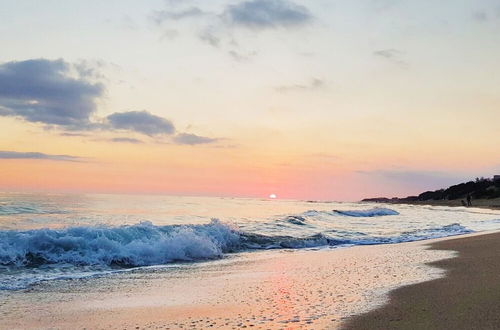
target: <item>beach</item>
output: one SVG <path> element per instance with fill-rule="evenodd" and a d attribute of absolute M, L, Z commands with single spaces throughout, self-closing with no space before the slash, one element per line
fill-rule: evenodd
<path fill-rule="evenodd" d="M 409 201 L 405 200 L 397 201 L 398 200 L 390 201 L 386 201 L 389 203 L 398 204 L 419 205 L 442 206 L 463 207 L 461 199 L 456 199 L 454 200 L 436 200 L 414 201 Z M 500 198 L 495 198 L 493 199 L 480 199 L 472 200 L 472 206 L 470 206 L 474 208 L 493 209 L 500 209 Z"/>
<path fill-rule="evenodd" d="M 441 270 L 423 264 L 455 255 L 452 251 L 427 250 L 424 242 L 413 242 L 402 244 L 370 246 L 362 246 L 314 251 L 272 251 L 249 253 L 237 258 L 168 269 L 152 268 L 148 271 L 122 273 L 111 276 L 74 280 L 45 282 L 25 290 L 3 292 L 0 305 L 2 321 L 0 325 L 1 329 L 137 329 L 220 328 L 303 329 L 328 329 L 337 328 L 352 314 L 362 312 L 385 303 L 387 291 L 396 286 L 417 283 L 425 279 L 439 278 L 444 274 Z"/>
<path fill-rule="evenodd" d="M 500 325 L 500 258 L 500 232 L 463 238 L 448 239 L 431 244 L 432 250 L 449 251 L 458 251 L 458 257 L 439 261 L 431 263 L 431 266 L 446 269 L 446 277 L 410 286 L 403 287 L 391 292 L 389 304 L 365 314 L 353 318 L 342 328 L 347 329 L 498 329 Z"/>

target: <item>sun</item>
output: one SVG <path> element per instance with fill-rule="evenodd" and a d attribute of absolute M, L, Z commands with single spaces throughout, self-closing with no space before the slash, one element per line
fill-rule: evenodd
<path fill-rule="evenodd" d="M 269 198 L 272 199 L 276 199 L 277 197 L 277 195 L 273 193 L 269 195 Z"/>

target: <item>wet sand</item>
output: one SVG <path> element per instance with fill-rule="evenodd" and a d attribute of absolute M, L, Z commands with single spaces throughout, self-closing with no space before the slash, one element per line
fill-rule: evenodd
<path fill-rule="evenodd" d="M 397 289 L 390 293 L 390 303 L 380 308 L 353 318 L 346 323 L 343 329 L 500 329 L 500 233 L 489 234 L 442 241 L 432 244 L 434 250 L 459 251 L 459 257 L 430 263 L 434 266 L 447 270 L 447 276 L 443 278 Z"/>
<path fill-rule="evenodd" d="M 364 312 L 387 302 L 387 293 L 393 288 L 443 276 L 444 271 L 422 264 L 454 256 L 455 252 L 428 250 L 424 241 L 403 244 L 354 247 L 313 251 L 272 251 L 245 253 L 217 261 L 164 268 L 154 268 L 91 279 L 51 281 L 23 291 L 0 292 L 0 328 L 5 329 L 147 329 L 177 329 L 181 328 L 198 329 L 214 328 L 305 329 L 336 329 L 351 315 Z"/>

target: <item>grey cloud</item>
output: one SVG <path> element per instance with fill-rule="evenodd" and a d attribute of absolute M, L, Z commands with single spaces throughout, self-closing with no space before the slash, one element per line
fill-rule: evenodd
<path fill-rule="evenodd" d="M 0 159 L 41 159 L 61 161 L 68 161 L 75 162 L 82 161 L 81 157 L 66 155 L 54 155 L 37 152 L 27 152 L 5 151 L 0 151 Z"/>
<path fill-rule="evenodd" d="M 488 16 L 485 12 L 479 11 L 473 13 L 473 17 L 476 21 L 483 22 L 487 21 L 488 20 Z"/>
<path fill-rule="evenodd" d="M 187 9 L 178 11 L 163 10 L 159 11 L 154 11 L 152 17 L 153 20 L 158 24 L 162 23 L 169 20 L 180 20 L 188 18 L 195 18 L 203 16 L 210 15 L 210 14 L 196 7 L 192 7 Z"/>
<path fill-rule="evenodd" d="M 253 51 L 245 53 L 233 50 L 229 50 L 228 53 L 235 61 L 242 62 L 248 61 L 253 57 L 257 55 L 257 51 Z"/>
<path fill-rule="evenodd" d="M 233 5 L 226 6 L 222 13 L 216 13 L 203 10 L 197 7 L 192 7 L 181 10 L 174 10 L 168 9 L 164 10 L 154 11 L 151 17 L 153 21 L 159 24 L 169 21 L 176 21 L 186 19 L 194 19 L 202 17 L 212 18 L 220 22 L 225 22 L 233 25 L 260 29 L 269 28 L 299 26 L 307 23 L 312 20 L 313 16 L 307 8 L 303 6 L 287 0 L 246 0 Z"/>
<path fill-rule="evenodd" d="M 282 27 L 290 27 L 302 25 L 312 20 L 312 15 L 306 7 L 284 0 L 250 0 L 241 2 L 235 5 L 228 6 L 226 10 L 225 15 L 231 23 L 241 26 L 260 29 Z"/>
<path fill-rule="evenodd" d="M 240 62 L 246 61 L 250 58 L 234 50 L 229 50 L 228 53 L 233 59 Z"/>
<path fill-rule="evenodd" d="M 396 49 L 384 49 L 376 51 L 375 51 L 372 53 L 376 56 L 384 57 L 385 58 L 392 59 L 402 55 L 402 52 Z"/>
<path fill-rule="evenodd" d="M 130 112 L 113 113 L 106 118 L 108 125 L 114 129 L 119 129 L 135 131 L 150 136 L 162 134 L 172 134 L 175 132 L 175 128 L 172 122 L 162 117 L 157 116 L 145 111 L 128 111 Z"/>
<path fill-rule="evenodd" d="M 62 126 L 73 129 L 86 127 L 91 124 L 89 118 L 97 110 L 96 103 L 97 99 L 101 97 L 104 91 L 104 86 L 99 83 L 93 83 L 88 79 L 91 71 L 79 71 L 83 67 L 74 67 L 62 60 L 33 59 L 32 60 L 8 62 L 0 65 L 0 115 L 18 117 L 27 121 Z M 76 71 L 77 75 L 72 75 L 72 70 Z"/>
<path fill-rule="evenodd" d="M 63 132 L 59 134 L 62 136 L 73 137 L 80 137 L 87 136 L 87 134 L 79 133 L 67 132 Z"/>
<path fill-rule="evenodd" d="M 140 144 L 144 142 L 138 139 L 125 137 L 117 137 L 115 138 L 110 139 L 111 142 L 123 143 Z"/>
<path fill-rule="evenodd" d="M 396 64 L 403 66 L 407 66 L 407 63 L 401 58 L 404 54 L 403 52 L 397 49 L 396 49 L 388 48 L 390 49 L 386 49 L 378 50 L 373 52 L 373 55 L 377 57 L 382 58 Z"/>
<path fill-rule="evenodd" d="M 182 133 L 177 135 L 173 138 L 173 141 L 177 144 L 189 145 L 206 144 L 215 142 L 219 140 L 220 139 L 200 136 L 193 134 L 186 133 Z"/>
<path fill-rule="evenodd" d="M 326 85 L 325 81 L 317 78 L 313 78 L 308 84 L 301 84 L 285 85 L 276 87 L 275 90 L 281 93 L 291 92 L 296 91 L 306 91 L 317 90 L 325 87 Z"/>
<path fill-rule="evenodd" d="M 74 67 L 81 76 L 86 78 L 97 79 L 103 79 L 105 78 L 103 74 L 101 73 L 101 69 L 107 64 L 102 61 L 96 60 L 81 60 L 78 62 L 73 64 Z"/>
<path fill-rule="evenodd" d="M 166 1 L 166 9 L 154 11 L 150 16 L 151 20 L 166 29 L 160 39 L 172 39 L 179 35 L 177 31 L 172 30 L 173 23 L 185 20 L 189 22 L 190 27 L 194 27 L 194 36 L 203 42 L 226 53 L 234 60 L 238 62 L 244 62 L 250 60 L 257 52 L 246 49 L 242 49 L 235 39 L 238 29 L 249 29 L 255 32 L 280 28 L 293 28 L 303 26 L 313 21 L 314 17 L 306 7 L 295 3 L 289 0 L 244 0 L 225 5 L 219 10 L 207 10 L 202 7 L 193 6 L 194 2 L 189 5 L 180 1 Z"/>
<path fill-rule="evenodd" d="M 304 6 L 300 5 L 288 0 L 247 0 L 232 4 L 227 5 L 219 11 L 207 11 L 198 7 L 192 6 L 181 10 L 178 3 L 167 2 L 167 9 L 154 11 L 150 17 L 155 23 L 160 24 L 177 21 L 188 20 L 199 22 L 197 35 L 200 40 L 209 44 L 215 47 L 219 47 L 224 42 L 230 44 L 235 40 L 232 34 L 232 27 L 238 27 L 249 28 L 255 30 L 260 30 L 278 28 L 298 27 L 306 24 L 312 21 L 313 17 L 309 10 Z M 219 28 L 218 33 L 211 31 L 214 27 Z"/>
<path fill-rule="evenodd" d="M 476 11 L 472 13 L 472 18 L 476 21 L 480 23 L 485 23 L 493 21 L 497 19 L 500 19 L 500 5 L 499 7 L 487 9 L 479 11 Z"/>
<path fill-rule="evenodd" d="M 200 40 L 201 40 L 207 43 L 216 48 L 218 48 L 219 47 L 221 42 L 220 38 L 215 35 L 214 33 L 207 29 L 207 30 L 202 31 L 199 35 Z"/>
<path fill-rule="evenodd" d="M 97 109 L 96 101 L 103 95 L 104 85 L 92 81 L 101 78 L 99 68 L 103 63 L 81 62 L 77 64 L 70 64 L 62 60 L 35 59 L 31 60 L 0 64 L 0 116 L 10 116 L 20 118 L 29 122 L 40 123 L 61 129 L 62 136 L 85 136 L 81 131 L 95 131 L 99 130 L 114 131 L 128 130 L 150 136 L 168 135 L 176 133 L 175 125 L 169 120 L 145 111 L 133 111 L 114 113 L 101 120 L 91 120 Z M 180 134 L 177 141 L 182 144 L 194 144 L 209 143 L 216 140 L 189 134 Z M 23 158 L 34 158 L 73 161 L 77 158 L 63 155 L 47 155 L 39 153 L 25 153 Z M 141 143 L 138 139 L 124 138 L 117 137 L 113 142 Z M 3 158 L 9 157 L 22 157 L 23 154 L 12 152 L 3 154 Z"/>

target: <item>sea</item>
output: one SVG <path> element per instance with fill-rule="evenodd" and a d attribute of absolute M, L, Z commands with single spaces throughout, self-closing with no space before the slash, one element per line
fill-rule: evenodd
<path fill-rule="evenodd" d="M 265 250 L 272 251 L 305 249 L 314 250 L 346 248 L 359 245 L 393 244 L 500 229 L 500 211 L 476 208 L 320 201 L 209 197 L 184 197 L 157 195 L 66 194 L 38 193 L 0 193 L 0 290 L 21 290 L 48 281 L 60 281 L 90 277 L 105 277 L 132 269 L 136 271 L 150 267 L 167 267 L 174 264 L 179 266 L 228 258 L 238 258 L 238 254 Z"/>

